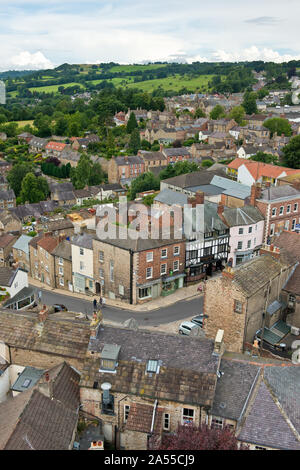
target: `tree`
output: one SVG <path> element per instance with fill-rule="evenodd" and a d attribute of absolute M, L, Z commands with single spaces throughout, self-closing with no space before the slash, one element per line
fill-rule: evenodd
<path fill-rule="evenodd" d="M 32 172 L 32 165 L 28 163 L 20 163 L 15 165 L 14 165 L 7 175 L 7 179 L 11 187 L 14 191 L 17 198 L 20 195 L 22 182 L 24 178 L 28 173 Z"/>
<path fill-rule="evenodd" d="M 245 125 L 244 116 L 245 118 L 245 109 L 241 106 L 236 106 L 231 110 L 229 114 L 230 118 L 234 119 L 237 124 L 241 126 Z"/>
<path fill-rule="evenodd" d="M 256 95 L 254 92 L 250 92 L 246 91 L 244 95 L 244 99 L 242 105 L 245 110 L 245 112 L 249 115 L 258 113 L 258 111 L 256 103 Z"/>
<path fill-rule="evenodd" d="M 134 129 L 138 127 L 138 126 L 135 115 L 132 111 L 131 113 L 126 127 L 128 133 L 131 134 L 131 133 Z"/>
<path fill-rule="evenodd" d="M 186 425 L 179 425 L 176 432 L 173 434 L 163 436 L 161 443 L 154 442 L 154 449 L 157 450 L 240 450 L 247 450 L 249 446 L 241 445 L 239 449 L 237 437 L 236 439 L 233 431 L 228 427 L 221 429 L 211 428 L 204 424 L 197 427 L 192 424 Z"/>
<path fill-rule="evenodd" d="M 140 135 L 138 129 L 134 129 L 131 134 L 130 139 L 130 141 L 129 145 L 133 153 L 134 154 L 136 155 L 141 146 Z"/>
<path fill-rule="evenodd" d="M 208 168 L 211 167 L 214 163 L 210 160 L 204 160 L 201 162 L 201 166 L 204 168 Z"/>
<path fill-rule="evenodd" d="M 221 105 L 217 104 L 213 109 L 210 114 L 210 118 L 214 120 L 216 120 L 222 118 L 226 116 L 224 108 Z"/>
<path fill-rule="evenodd" d="M 195 112 L 195 118 L 205 118 L 206 116 L 204 111 L 199 107 L 198 107 Z"/>
<path fill-rule="evenodd" d="M 136 199 L 135 198 L 137 193 L 140 192 L 150 190 L 158 190 L 160 187 L 160 182 L 159 178 L 155 177 L 153 173 L 147 172 L 148 173 L 144 173 L 138 177 L 133 181 L 132 181 L 130 189 L 128 195 L 130 200 Z"/>
<path fill-rule="evenodd" d="M 28 173 L 24 178 L 22 182 L 21 188 L 21 192 L 20 196 L 23 203 L 36 203 L 46 199 L 49 193 L 49 189 L 48 184 L 46 179 L 42 177 L 37 177 L 32 173 Z"/>
<path fill-rule="evenodd" d="M 283 161 L 286 166 L 291 168 L 300 169 L 300 135 L 293 137 L 287 145 L 282 149 L 283 157 L 282 156 Z"/>
<path fill-rule="evenodd" d="M 278 136 L 279 135 L 291 136 L 292 134 L 292 129 L 290 124 L 288 120 L 281 118 L 270 118 L 264 122 L 264 127 L 268 128 L 269 129 L 271 133 L 271 138 L 275 133 L 276 132 Z"/>
<path fill-rule="evenodd" d="M 278 164 L 278 157 L 271 154 L 268 154 L 260 151 L 255 155 L 251 156 L 251 158 L 250 159 L 258 162 L 262 162 L 272 164 Z"/>
<path fill-rule="evenodd" d="M 82 189 L 87 185 L 88 185 L 92 170 L 92 162 L 89 156 L 85 154 L 82 154 L 80 158 L 76 168 L 72 168 L 70 174 L 71 180 L 76 190 L 77 189 Z"/>

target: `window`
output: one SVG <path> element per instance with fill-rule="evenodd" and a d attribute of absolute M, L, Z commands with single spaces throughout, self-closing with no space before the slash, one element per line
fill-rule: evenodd
<path fill-rule="evenodd" d="M 255 446 L 255 450 L 266 450 L 266 448 L 259 446 Z"/>
<path fill-rule="evenodd" d="M 104 262 L 104 252 L 103 251 L 99 251 L 99 260 L 100 262 Z"/>
<path fill-rule="evenodd" d="M 223 419 L 221 419 L 213 418 L 211 423 L 211 427 L 213 428 L 222 429 L 223 427 Z"/>
<path fill-rule="evenodd" d="M 111 259 L 110 264 L 110 281 L 113 282 L 114 282 L 114 263 Z"/>
<path fill-rule="evenodd" d="M 298 203 L 295 203 L 294 206 L 293 210 L 295 211 L 293 212 L 297 212 L 298 210 Z"/>
<path fill-rule="evenodd" d="M 272 217 L 276 216 L 276 208 L 273 208 L 272 211 Z"/>
<path fill-rule="evenodd" d="M 147 262 L 149 262 L 153 261 L 153 252 L 147 252 L 146 256 L 147 258 Z"/>
<path fill-rule="evenodd" d="M 275 231 L 275 224 L 271 224 L 270 229 L 270 236 L 273 236 Z"/>
<path fill-rule="evenodd" d="M 150 267 L 146 269 L 146 279 L 151 279 L 152 277 L 152 267 Z"/>
<path fill-rule="evenodd" d="M 251 246 L 251 240 L 248 240 L 247 244 L 247 248 L 250 248 Z"/>
<path fill-rule="evenodd" d="M 84 249 L 82 248 L 80 248 L 80 255 L 84 255 Z"/>
<path fill-rule="evenodd" d="M 80 262 L 80 269 L 81 271 L 84 270 L 84 264 L 81 260 Z"/>
<path fill-rule="evenodd" d="M 284 206 L 281 206 L 280 208 L 279 215 L 282 215 L 284 211 Z"/>
<path fill-rule="evenodd" d="M 240 250 L 242 249 L 243 243 L 244 242 L 240 241 L 238 243 L 237 249 Z"/>
<path fill-rule="evenodd" d="M 63 260 L 60 256 L 59 261 L 59 265 L 62 265 L 63 267 L 64 262 L 63 264 Z"/>
<path fill-rule="evenodd" d="M 100 268 L 99 271 L 99 276 L 102 280 L 104 277 L 104 270 Z"/>
<path fill-rule="evenodd" d="M 124 422 L 126 422 L 127 421 L 130 410 L 130 405 L 124 405 Z"/>
<path fill-rule="evenodd" d="M 59 278 L 59 284 L 62 286 L 64 286 L 64 278 Z"/>
<path fill-rule="evenodd" d="M 179 246 L 175 246 L 174 249 L 173 254 L 175 255 L 173 256 L 178 256 L 180 253 L 180 247 Z"/>
<path fill-rule="evenodd" d="M 163 430 L 167 430 L 166 431 L 170 430 L 170 414 L 166 413 L 165 413 L 163 415 Z"/>
<path fill-rule="evenodd" d="M 49 286 L 50 284 L 50 279 L 47 275 L 46 281 Z"/>
<path fill-rule="evenodd" d="M 167 249 L 162 249 L 161 252 L 161 258 L 166 258 L 167 256 Z"/>
<path fill-rule="evenodd" d="M 37 251 L 38 250 L 34 249 L 34 256 L 37 256 Z"/>
<path fill-rule="evenodd" d="M 291 211 L 291 207 L 290 203 L 287 207 L 287 213 L 288 215 Z"/>
<path fill-rule="evenodd" d="M 149 287 L 147 288 L 140 288 L 139 291 L 139 299 L 143 299 L 146 298 L 151 297 L 152 293 L 151 295 L 151 288 Z"/>
<path fill-rule="evenodd" d="M 161 267 L 161 273 L 159 274 L 164 275 L 167 273 L 167 264 L 162 264 Z"/>
<path fill-rule="evenodd" d="M 285 221 L 284 229 L 287 230 L 289 230 L 289 220 Z"/>
<path fill-rule="evenodd" d="M 158 365 L 158 361 L 156 360 L 148 360 L 147 365 L 147 369 L 146 367 L 147 373 L 157 373 Z"/>
<path fill-rule="evenodd" d="M 243 234 L 243 228 L 239 228 L 239 234 Z"/>
<path fill-rule="evenodd" d="M 178 271 L 179 269 L 179 261 L 178 260 L 174 262 L 173 265 L 173 269 L 174 271 Z"/>
<path fill-rule="evenodd" d="M 249 227 L 248 229 L 248 233 L 252 233 L 252 227 Z"/>
<path fill-rule="evenodd" d="M 242 303 L 240 301 L 236 300 L 234 300 L 234 311 L 237 313 L 242 313 Z"/>
<path fill-rule="evenodd" d="M 124 286 L 123 285 L 119 285 L 119 293 L 120 295 L 124 295 Z"/>
<path fill-rule="evenodd" d="M 46 250 L 45 255 L 45 256 L 47 260 L 49 256 L 47 251 Z"/>
<path fill-rule="evenodd" d="M 182 417 L 182 424 L 188 424 L 193 422 L 194 420 L 194 411 L 193 409 L 183 408 Z"/>
<path fill-rule="evenodd" d="M 297 219 L 293 219 L 292 221 L 292 225 L 291 230 L 294 231 L 295 230 L 296 220 Z"/>
<path fill-rule="evenodd" d="M 24 388 L 28 388 L 32 381 L 33 380 L 27 379 L 26 378 L 22 386 Z"/>

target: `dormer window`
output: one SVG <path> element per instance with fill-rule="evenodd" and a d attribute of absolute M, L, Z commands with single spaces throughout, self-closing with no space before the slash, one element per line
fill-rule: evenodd
<path fill-rule="evenodd" d="M 116 373 L 116 368 L 118 364 L 118 359 L 120 348 L 120 346 L 112 344 L 105 344 L 102 351 L 100 356 L 101 360 L 100 365 L 100 372 L 105 372 Z"/>

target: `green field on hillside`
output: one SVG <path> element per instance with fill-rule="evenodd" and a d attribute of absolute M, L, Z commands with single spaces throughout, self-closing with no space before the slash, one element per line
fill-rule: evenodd
<path fill-rule="evenodd" d="M 202 75 L 198 77 L 189 78 L 188 76 L 175 75 L 162 79 L 151 80 L 135 83 L 131 83 L 125 86 L 131 87 L 129 88 L 136 87 L 147 92 L 152 92 L 154 89 L 161 88 L 164 90 L 173 90 L 178 91 L 183 88 L 187 88 L 194 91 L 207 89 L 208 83 L 212 78 L 212 75 Z"/>
<path fill-rule="evenodd" d="M 47 93 L 55 93 L 57 92 L 59 87 L 62 86 L 65 88 L 67 88 L 72 86 L 79 85 L 82 89 L 86 89 L 85 88 L 82 84 L 71 82 L 73 83 L 69 83 L 58 85 L 53 85 L 38 87 L 33 87 L 28 89 L 31 91 L 35 91 Z"/>
<path fill-rule="evenodd" d="M 115 73 L 118 72 L 126 72 L 128 73 L 138 71 L 144 71 L 153 70 L 164 67 L 167 65 L 165 64 L 150 64 L 148 65 L 120 65 L 114 66 L 109 69 L 109 72 Z"/>

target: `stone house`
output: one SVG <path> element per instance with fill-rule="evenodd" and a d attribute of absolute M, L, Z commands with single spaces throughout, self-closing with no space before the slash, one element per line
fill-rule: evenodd
<path fill-rule="evenodd" d="M 73 284 L 72 261 L 72 247 L 70 241 L 62 240 L 56 247 L 52 252 L 53 260 L 54 258 L 54 267 L 55 287 L 59 289 L 64 289 L 73 292 Z"/>
<path fill-rule="evenodd" d="M 22 229 L 22 223 L 18 217 L 12 212 L 7 210 L 4 210 L 0 212 L 0 233 L 2 232 L 6 232 L 6 233 L 10 232 L 15 233 L 20 233 Z"/>
<path fill-rule="evenodd" d="M 298 262 L 292 275 L 282 290 L 282 298 L 287 306 L 287 315 L 286 322 L 290 325 L 300 329 L 300 258 L 300 251 L 299 234 L 295 232 L 283 231 L 279 236 L 274 239 L 274 245 L 289 252 L 294 257 L 296 262 Z"/>
<path fill-rule="evenodd" d="M 185 239 L 153 239 L 149 238 L 145 239 L 133 237 L 139 233 L 135 231 L 132 237 L 130 228 L 126 237 L 122 235 L 122 229 L 118 227 L 118 234 L 114 238 L 102 239 L 94 239 L 93 243 L 94 261 L 94 273 L 97 293 L 101 291 L 102 295 L 128 303 L 133 304 L 143 303 L 161 296 L 167 295 L 182 287 L 185 275 Z"/>
<path fill-rule="evenodd" d="M 83 410 L 102 420 L 105 439 L 116 444 L 118 449 L 127 449 L 146 450 L 152 447 L 152 438 L 160 440 L 163 434 L 175 431 L 178 424 L 193 423 L 197 425 L 206 421 L 208 412 L 212 405 L 218 369 L 222 353 L 222 344 L 202 337 L 196 338 L 152 332 L 135 328 L 120 328 L 104 325 L 99 326 L 96 319 L 91 331 L 91 336 L 84 368 L 85 372 L 80 383 L 80 396 Z"/>
<path fill-rule="evenodd" d="M 27 236 L 22 234 L 16 241 L 13 246 L 12 248 L 12 252 L 14 263 L 16 263 L 18 267 L 19 267 L 27 272 L 31 271 L 30 270 L 29 247 L 29 242 L 32 241 L 32 237 Z"/>
<path fill-rule="evenodd" d="M 76 167 L 80 159 L 81 154 L 79 152 L 75 151 L 74 151 L 68 147 L 65 147 L 61 153 L 59 157 L 61 164 L 66 165 L 67 165 L 69 162 L 72 167 Z"/>
<path fill-rule="evenodd" d="M 118 183 L 135 178 L 144 173 L 145 171 L 145 164 L 143 159 L 139 156 L 120 156 L 118 157 L 112 157 L 109 163 L 108 168 L 108 179 L 109 183 Z"/>
<path fill-rule="evenodd" d="M 144 163 L 145 172 L 152 171 L 150 170 L 154 167 L 158 167 L 167 166 L 168 162 L 168 158 L 164 155 L 162 151 L 158 152 L 153 152 L 143 151 L 139 150 L 138 155 L 139 156 L 143 159 Z"/>
<path fill-rule="evenodd" d="M 67 364 L 63 362 L 61 365 L 46 371 L 37 371 L 41 376 L 38 382 L 33 386 L 34 381 L 31 376 L 27 381 L 27 388 L 16 396 L 9 398 L 0 404 L 0 418 L 2 425 L 2 431 L 0 446 L 0 450 L 72 450 L 77 428 L 79 405 L 79 386 L 80 374 Z"/>
<path fill-rule="evenodd" d="M 230 129 L 232 129 L 237 124 L 233 119 L 227 118 L 223 118 L 225 119 L 214 120 L 210 120 L 208 123 L 208 130 L 212 132 L 228 133 Z"/>
<path fill-rule="evenodd" d="M 54 258 L 52 253 L 61 240 L 59 237 L 54 237 L 51 232 L 47 232 L 41 234 L 33 239 L 29 244 L 30 268 L 30 273 L 31 277 L 40 281 L 41 282 L 46 284 L 51 287 L 56 288 L 55 279 Z"/>
<path fill-rule="evenodd" d="M 235 268 L 227 267 L 220 277 L 211 279 L 205 284 L 204 299 L 204 312 L 208 317 L 204 325 L 205 331 L 208 338 L 213 338 L 220 326 L 224 331 L 224 343 L 227 350 L 240 353 L 251 347 L 256 336 L 264 327 L 264 338 L 271 334 L 275 340 L 274 347 L 281 338 L 271 330 L 283 319 L 285 307 L 282 303 L 280 292 L 289 279 L 296 263 L 292 259 L 277 252 L 265 248 L 262 255 L 251 260 Z"/>
<path fill-rule="evenodd" d="M 41 153 L 44 149 L 48 142 L 47 140 L 42 138 L 36 137 L 34 136 L 29 142 L 29 152 L 34 154 Z"/>
<path fill-rule="evenodd" d="M 178 161 L 183 161 L 188 160 L 192 157 L 186 147 L 181 147 L 179 148 L 170 148 L 164 149 L 163 148 L 162 153 L 167 159 L 167 164 L 173 163 L 173 164 L 177 162 Z"/>
<path fill-rule="evenodd" d="M 67 146 L 67 144 L 59 142 L 51 141 L 50 141 L 45 145 L 44 149 L 47 156 L 51 156 L 59 158 L 60 156 Z"/>
<path fill-rule="evenodd" d="M 2 175 L 6 175 L 12 168 L 13 164 L 10 162 L 4 160 L 0 160 L 0 174 Z"/>
<path fill-rule="evenodd" d="M 8 209 L 14 207 L 16 207 L 16 197 L 14 191 L 11 189 L 7 189 L 9 190 L 0 190 L 0 210 L 3 209 Z"/>
<path fill-rule="evenodd" d="M 13 246 L 17 239 L 18 238 L 10 233 L 4 233 L 0 235 L 0 266 L 10 266 L 11 261 L 12 263 L 12 258 Z"/>
<path fill-rule="evenodd" d="M 9 363 L 24 366 L 28 366 L 45 369 L 60 365 L 63 360 L 67 362 L 79 371 L 82 371 L 90 335 L 90 329 L 89 324 L 86 320 L 76 319 L 71 315 L 67 319 L 55 314 L 48 315 L 47 310 L 42 314 L 26 311 L 21 311 L 17 312 L 0 310 L 0 337 L 1 345 L 4 344 L 4 358 Z"/>

